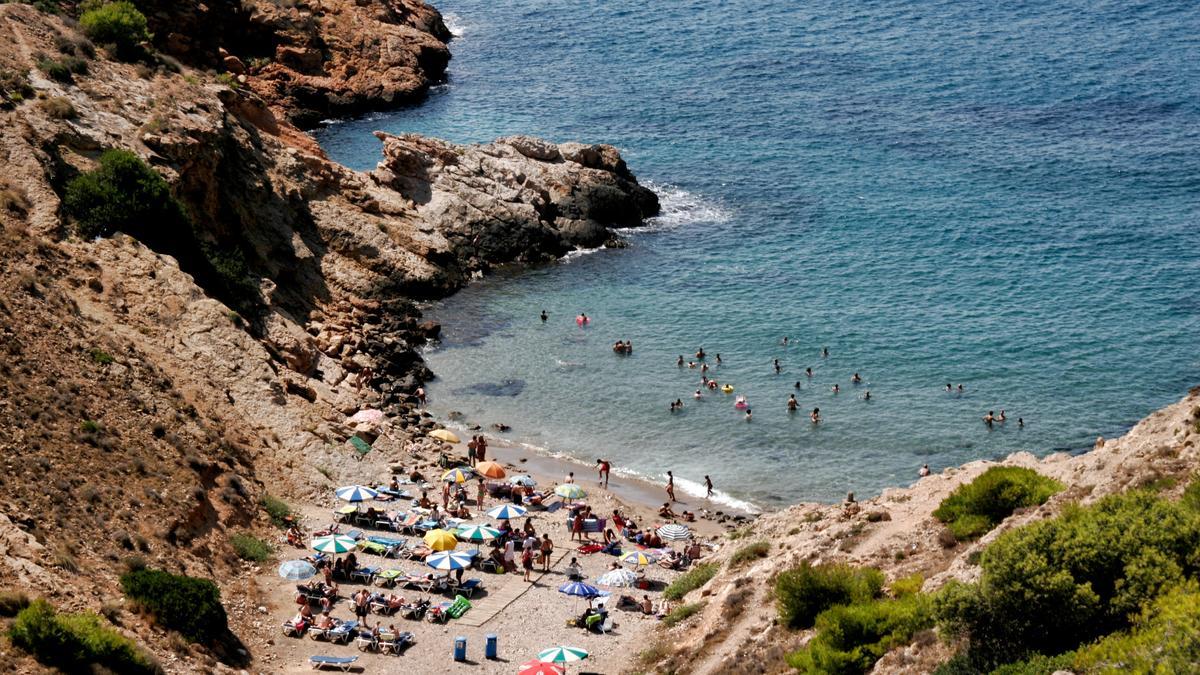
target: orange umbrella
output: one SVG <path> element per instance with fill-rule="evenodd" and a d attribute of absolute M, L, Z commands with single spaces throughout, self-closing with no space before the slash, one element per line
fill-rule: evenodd
<path fill-rule="evenodd" d="M 480 474 L 489 478 L 500 479 L 506 477 L 506 472 L 500 464 L 492 461 L 484 461 L 476 464 L 475 471 Z"/>

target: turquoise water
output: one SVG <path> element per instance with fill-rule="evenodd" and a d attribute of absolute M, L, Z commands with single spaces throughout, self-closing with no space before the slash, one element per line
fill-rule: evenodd
<path fill-rule="evenodd" d="M 421 107 L 325 127 L 318 136 L 332 156 L 354 167 L 371 168 L 380 156 L 374 129 L 420 132 L 465 142 L 518 133 L 616 144 L 641 179 L 664 195 L 665 214 L 643 231 L 629 231 L 630 249 L 591 253 L 514 277 L 491 277 L 431 309 L 445 325 L 445 341 L 426 356 L 439 379 L 430 386 L 431 408 L 440 415 L 459 410 L 472 422 L 510 424 L 512 439 L 589 461 L 602 454 L 624 470 L 656 478 L 669 469 L 690 482 L 709 474 L 726 495 L 769 507 L 801 499 L 831 500 L 911 481 L 922 462 L 936 469 L 1024 449 L 1038 454 L 1086 448 L 1099 435 L 1112 436 L 1200 381 L 1200 14 L 1191 3 L 859 2 L 593 3 L 454 0 L 438 3 L 458 33 L 448 81 Z M 724 394 L 690 399 L 702 375 L 674 362 L 701 346 L 725 360 L 711 375 L 747 396 L 755 417 L 748 423 Z M 784 406 L 793 391 L 805 411 L 819 406 L 826 420 L 816 427 Z M 632 339 L 636 353 L 620 358 L 609 349 L 614 339 Z M 1002 408 L 1011 420 L 989 430 L 979 418 Z M 572 320 L 582 310 L 595 320 L 585 331 Z M 967 387 L 963 396 L 942 391 L 947 381 Z M 687 404 L 680 414 L 667 411 L 677 397 Z"/>

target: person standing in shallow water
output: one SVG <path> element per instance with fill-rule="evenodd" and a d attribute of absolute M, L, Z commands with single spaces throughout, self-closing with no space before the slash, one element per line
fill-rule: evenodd
<path fill-rule="evenodd" d="M 813 424 L 818 424 L 821 420 L 819 408 L 814 408 L 810 415 L 810 418 Z"/>
<path fill-rule="evenodd" d="M 675 502 L 676 501 L 674 487 L 674 480 L 672 471 L 667 471 L 668 481 L 666 487 L 666 491 L 670 501 Z"/>
<path fill-rule="evenodd" d="M 713 494 L 713 484 L 710 477 L 705 474 L 706 498 L 710 499 Z"/>

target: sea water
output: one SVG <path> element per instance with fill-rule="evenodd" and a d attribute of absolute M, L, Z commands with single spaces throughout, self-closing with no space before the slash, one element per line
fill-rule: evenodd
<path fill-rule="evenodd" d="M 671 469 L 692 492 L 707 473 L 725 498 L 771 507 L 798 500 L 833 500 L 910 482 L 924 462 L 934 469 L 1025 450 L 1038 454 L 1086 449 L 1098 435 L 1112 436 L 1200 382 L 1200 19 L 1195 3 L 774 0 L 652 3 L 504 0 L 448 0 L 438 3 L 456 33 L 448 81 L 418 107 L 327 126 L 317 136 L 334 158 L 356 168 L 371 168 L 380 158 L 373 130 L 422 133 L 470 143 L 513 134 L 615 144 L 638 176 L 661 194 L 665 212 L 642 230 L 628 231 L 629 249 L 597 251 L 533 271 L 488 277 L 429 310 L 445 327 L 443 340 L 426 355 L 438 379 L 429 386 L 431 409 L 441 417 L 459 411 L 467 424 L 507 423 L 513 440 L 590 462 L 605 456 L 620 470 L 659 480 Z M 693 398 L 702 372 L 675 363 L 704 346 L 712 376 L 736 390 Z M 617 339 L 633 341 L 633 355 L 617 356 L 609 347 Z M 981 416 L 1003 408 L 1009 421 L 987 427 Z M 747 396 L 752 422 L 733 406 L 737 394 Z M 788 394 L 796 394 L 801 412 L 786 412 Z M 585 329 L 574 322 L 580 311 L 593 318 Z M 817 406 L 824 421 L 808 421 Z"/>

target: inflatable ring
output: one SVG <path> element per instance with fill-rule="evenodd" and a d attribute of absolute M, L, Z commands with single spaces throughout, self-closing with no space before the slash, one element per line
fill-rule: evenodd
<path fill-rule="evenodd" d="M 722 391 L 727 394 L 731 393 L 735 390 L 732 386 L 727 384 L 722 387 Z"/>

